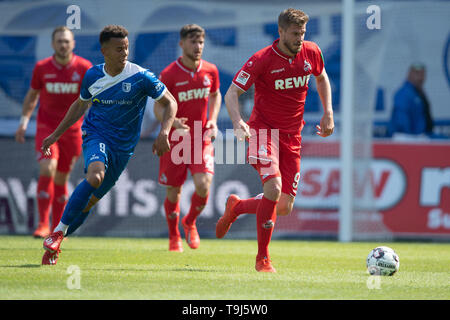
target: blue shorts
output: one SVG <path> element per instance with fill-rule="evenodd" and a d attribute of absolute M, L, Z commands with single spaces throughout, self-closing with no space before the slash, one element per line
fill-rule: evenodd
<path fill-rule="evenodd" d="M 128 162 L 132 155 L 128 153 L 113 152 L 104 140 L 98 137 L 87 136 L 83 138 L 83 146 L 82 144 L 84 160 L 84 170 L 86 174 L 88 166 L 93 162 L 99 161 L 104 163 L 106 171 L 104 179 L 100 187 L 96 189 L 92 194 L 99 199 L 100 199 L 113 187 L 127 165 Z"/>

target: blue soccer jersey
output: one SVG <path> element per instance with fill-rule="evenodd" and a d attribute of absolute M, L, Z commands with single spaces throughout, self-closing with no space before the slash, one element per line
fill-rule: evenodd
<path fill-rule="evenodd" d="M 107 74 L 104 68 L 104 64 L 97 65 L 88 70 L 83 79 L 80 92 L 80 99 L 85 101 L 92 100 L 92 105 L 82 125 L 83 134 L 88 135 L 95 135 L 104 139 L 112 150 L 120 152 L 132 153 L 139 139 L 142 121 L 148 96 L 158 101 L 166 92 L 166 86 L 150 71 L 130 62 L 127 62 L 122 72 L 114 77 Z"/>

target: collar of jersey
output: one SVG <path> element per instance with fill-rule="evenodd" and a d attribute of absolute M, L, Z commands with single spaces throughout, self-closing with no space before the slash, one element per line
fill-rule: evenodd
<path fill-rule="evenodd" d="M 184 71 L 190 74 L 195 73 L 200 71 L 202 66 L 202 60 L 200 60 L 200 64 L 199 65 L 195 71 L 188 68 L 182 63 L 181 58 L 180 56 L 176 61 L 177 65 Z"/>
<path fill-rule="evenodd" d="M 103 72 L 106 77 L 114 79 L 115 78 L 121 75 L 126 69 L 129 63 L 129 61 L 126 61 L 126 63 L 122 71 L 118 74 L 114 76 L 112 76 L 106 72 L 105 68 L 105 64 L 107 63 L 103 63 L 102 70 Z"/>
<path fill-rule="evenodd" d="M 54 54 L 52 57 L 52 62 L 55 66 L 56 67 L 60 70 L 67 68 L 70 68 L 73 64 L 76 58 L 76 56 L 73 52 L 72 54 L 72 58 L 69 62 L 68 64 L 64 65 L 61 64 L 56 61 L 55 56 Z"/>
<path fill-rule="evenodd" d="M 93 83 L 91 85 L 88 89 L 92 96 L 96 96 L 104 91 L 125 80 L 133 76 L 139 72 L 144 71 L 145 69 L 128 61 L 127 61 L 125 66 L 121 73 L 113 77 L 106 73 L 104 69 L 104 63 L 102 68 L 104 76 L 98 79 Z"/>
<path fill-rule="evenodd" d="M 293 57 L 289 56 L 284 53 L 278 48 L 278 44 L 280 40 L 279 38 L 275 40 L 272 45 L 272 48 L 275 53 L 282 58 L 289 61 L 290 63 L 296 59 L 298 55 L 298 53 Z"/>

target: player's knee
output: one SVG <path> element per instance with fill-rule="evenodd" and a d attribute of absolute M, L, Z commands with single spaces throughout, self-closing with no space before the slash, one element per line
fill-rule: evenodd
<path fill-rule="evenodd" d="M 104 179 L 104 171 L 96 171 L 92 172 L 89 172 L 86 178 L 86 179 L 91 186 L 95 188 L 99 188 L 102 183 Z"/>
<path fill-rule="evenodd" d="M 198 176 L 196 175 L 194 179 L 195 186 L 195 190 L 198 195 L 202 197 L 206 197 L 208 195 L 210 187 L 212 181 L 212 177 L 210 175 L 206 174 L 204 175 Z"/>
<path fill-rule="evenodd" d="M 175 203 L 175 202 L 179 202 L 181 197 L 181 187 L 178 187 L 168 186 L 166 195 L 170 202 Z"/>
<path fill-rule="evenodd" d="M 281 185 L 277 184 L 273 184 L 269 186 L 264 188 L 264 195 L 266 198 L 274 201 L 278 201 L 281 195 Z"/>
<path fill-rule="evenodd" d="M 56 172 L 57 166 L 57 161 L 53 159 L 43 159 L 39 164 L 39 171 L 40 175 L 52 177 L 54 177 Z"/>
<path fill-rule="evenodd" d="M 69 182 L 70 174 L 71 173 L 65 172 L 56 171 L 55 175 L 54 176 L 54 180 L 55 184 L 60 185 L 64 185 Z"/>
<path fill-rule="evenodd" d="M 201 197 L 206 197 L 208 195 L 209 191 L 209 184 L 200 184 L 202 185 L 196 186 L 195 192 Z"/>

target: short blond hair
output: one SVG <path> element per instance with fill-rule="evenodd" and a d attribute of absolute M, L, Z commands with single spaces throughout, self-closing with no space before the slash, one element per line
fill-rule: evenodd
<path fill-rule="evenodd" d="M 289 8 L 281 12 L 278 18 L 278 26 L 285 30 L 286 29 L 291 25 L 293 24 L 298 26 L 302 26 L 306 24 L 309 20 L 309 16 L 304 12 L 300 10 L 291 8 Z"/>
<path fill-rule="evenodd" d="M 52 41 L 54 41 L 56 33 L 60 32 L 64 32 L 67 31 L 71 33 L 72 35 L 72 37 L 74 37 L 73 32 L 71 29 L 66 26 L 59 26 L 55 28 L 52 33 Z"/>

